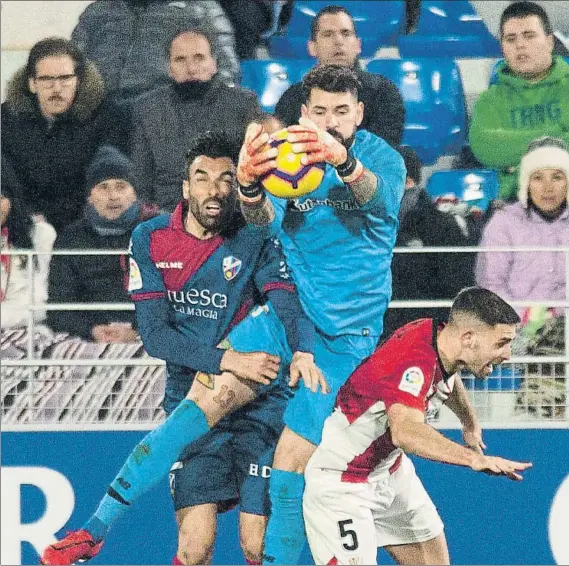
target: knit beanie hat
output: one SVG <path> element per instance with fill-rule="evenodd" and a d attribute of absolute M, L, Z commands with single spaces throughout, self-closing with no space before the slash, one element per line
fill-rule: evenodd
<path fill-rule="evenodd" d="M 101 146 L 97 152 L 93 160 L 87 169 L 85 179 L 85 184 L 88 194 L 95 185 L 109 179 L 120 179 L 128 182 L 134 186 L 134 166 L 130 159 L 119 150 L 112 146 Z"/>
<path fill-rule="evenodd" d="M 567 145 L 562 139 L 550 137 L 542 137 L 531 142 L 526 153 L 522 158 L 519 169 L 519 182 L 518 199 L 525 208 L 528 203 L 529 185 L 530 177 L 536 170 L 543 169 L 558 169 L 563 170 L 569 183 L 569 151 Z"/>

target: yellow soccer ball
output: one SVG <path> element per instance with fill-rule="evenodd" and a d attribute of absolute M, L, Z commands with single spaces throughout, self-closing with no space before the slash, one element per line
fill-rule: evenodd
<path fill-rule="evenodd" d="M 266 174 L 260 179 L 261 184 L 266 191 L 279 198 L 292 199 L 311 193 L 318 188 L 322 181 L 325 170 L 325 163 L 318 163 L 304 166 L 300 161 L 304 153 L 293 153 L 292 144 L 286 141 L 287 132 L 286 128 L 278 131 L 271 135 L 269 146 L 278 148 L 278 154 L 276 158 L 277 167 Z"/>

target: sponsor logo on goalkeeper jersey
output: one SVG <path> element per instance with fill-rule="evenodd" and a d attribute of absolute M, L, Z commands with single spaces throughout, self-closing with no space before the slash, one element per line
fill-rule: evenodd
<path fill-rule="evenodd" d="M 213 292 L 209 289 L 200 289 L 192 288 L 188 290 L 176 291 L 168 290 L 167 295 L 168 299 L 176 312 L 190 316 L 194 316 L 217 320 L 220 312 L 227 308 L 228 298 L 226 294 Z"/>
<path fill-rule="evenodd" d="M 321 199 L 307 198 L 306 200 L 296 199 L 289 201 L 288 208 L 293 211 L 300 212 L 308 212 L 318 206 L 325 206 L 344 211 L 358 210 L 360 208 L 354 198 L 349 199 L 335 200 L 327 198 L 325 199 Z"/>

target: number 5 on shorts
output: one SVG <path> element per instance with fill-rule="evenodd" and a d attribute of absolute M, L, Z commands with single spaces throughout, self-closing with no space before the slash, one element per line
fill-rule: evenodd
<path fill-rule="evenodd" d="M 341 538 L 351 537 L 351 542 L 342 544 L 343 548 L 348 551 L 352 551 L 356 550 L 359 546 L 358 539 L 356 533 L 353 529 L 346 529 L 345 527 L 353 523 L 353 519 L 344 520 L 338 521 L 338 525 Z"/>

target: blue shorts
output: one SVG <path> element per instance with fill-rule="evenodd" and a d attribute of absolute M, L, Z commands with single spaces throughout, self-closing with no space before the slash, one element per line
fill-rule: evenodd
<path fill-rule="evenodd" d="M 281 357 L 281 373 L 270 385 L 261 387 L 259 397 L 244 407 L 222 419 L 205 437 L 185 450 L 170 472 L 170 485 L 176 511 L 188 507 L 209 503 L 217 503 L 220 513 L 239 503 L 242 512 L 266 516 L 269 510 L 268 483 L 275 447 L 284 426 L 283 415 L 286 405 L 292 394 L 286 383 L 288 379 L 288 367 L 292 356 L 282 324 L 269 305 L 265 307 L 256 307 L 246 318 L 229 333 L 228 340 L 232 348 L 241 352 L 264 351 Z"/>
<path fill-rule="evenodd" d="M 362 361 L 373 353 L 378 341 L 378 337 L 347 335 L 335 337 L 327 337 L 317 332 L 315 338 L 314 356 L 316 365 L 320 368 L 332 392 L 325 395 L 320 392 L 313 393 L 301 383 L 285 409 L 284 420 L 286 426 L 299 435 L 316 445 L 320 444 L 323 425 L 325 420 L 332 412 L 339 389 Z"/>
<path fill-rule="evenodd" d="M 175 463 L 170 472 L 170 488 L 176 511 L 185 508 L 203 504 L 214 503 L 218 504 L 218 512 L 223 512 L 238 504 L 242 512 L 267 516 L 270 509 L 268 494 L 268 485 L 275 448 L 284 424 L 282 418 L 285 407 L 290 395 L 289 391 L 281 388 L 272 390 L 268 395 L 261 396 L 244 408 L 225 418 L 202 439 L 184 451 L 179 461 Z"/>

